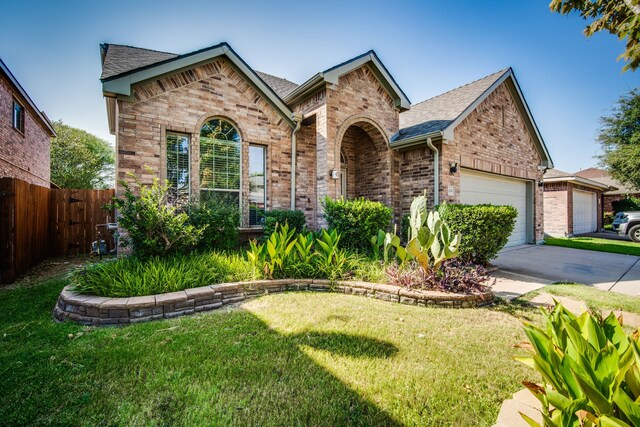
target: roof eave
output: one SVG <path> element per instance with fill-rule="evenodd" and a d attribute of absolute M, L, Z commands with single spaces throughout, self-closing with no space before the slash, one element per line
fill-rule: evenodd
<path fill-rule="evenodd" d="M 221 44 L 189 54 L 183 55 L 106 79 L 102 79 L 103 91 L 103 96 L 118 96 L 127 98 L 132 96 L 132 86 L 139 83 L 182 70 L 213 59 L 220 56 L 226 56 L 235 68 L 248 78 L 250 84 L 263 95 L 266 99 L 280 114 L 290 127 L 295 127 L 292 117 L 293 113 L 284 102 L 233 50 L 226 42 Z"/>
<path fill-rule="evenodd" d="M 37 117 L 44 126 L 49 132 L 49 137 L 56 137 L 57 135 L 54 128 L 52 123 L 43 111 L 38 109 L 36 105 L 3 61 L 0 58 L 0 69 L 7 77 L 9 81 L 35 113 Z"/>
<path fill-rule="evenodd" d="M 428 139 L 440 139 L 444 140 L 444 136 L 442 131 L 436 131 L 430 133 L 422 134 L 399 140 L 397 140 L 399 134 L 397 133 L 391 137 L 389 146 L 393 149 L 399 150 L 424 145 L 427 143 Z"/>
<path fill-rule="evenodd" d="M 617 188 L 611 186 L 587 179 L 575 176 L 567 176 L 565 177 L 561 177 L 543 178 L 543 182 L 546 183 L 569 182 L 575 182 L 585 186 L 600 189 L 604 191 L 609 190 L 613 190 Z"/>

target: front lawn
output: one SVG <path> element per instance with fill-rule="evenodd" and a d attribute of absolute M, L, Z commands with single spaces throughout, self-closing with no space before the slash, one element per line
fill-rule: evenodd
<path fill-rule="evenodd" d="M 612 240 L 599 238 L 585 237 L 562 238 L 546 237 L 545 240 L 545 244 L 556 246 L 605 252 L 640 256 L 640 244 L 630 241 Z"/>
<path fill-rule="evenodd" d="M 573 283 L 559 283 L 552 284 L 526 294 L 519 298 L 522 300 L 529 301 L 539 294 L 544 293 L 560 296 L 564 296 L 584 301 L 588 307 L 604 311 L 609 310 L 621 310 L 633 313 L 640 314 L 640 297 L 635 297 L 615 292 L 606 292 L 591 286 Z"/>
<path fill-rule="evenodd" d="M 43 424 L 70 425 L 418 425 L 493 425 L 502 401 L 521 388 L 521 380 L 538 378 L 533 371 L 512 359 L 519 351 L 512 346 L 524 339 L 519 316 L 539 317 L 535 310 L 450 309 L 413 307 L 349 295 L 312 293 L 290 293 L 270 295 L 248 301 L 237 308 L 119 328 L 95 328 L 52 322 L 51 311 L 65 281 L 57 280 L 33 287 L 0 292 L 0 387 L 1 391 L 0 424 L 14 425 Z"/>

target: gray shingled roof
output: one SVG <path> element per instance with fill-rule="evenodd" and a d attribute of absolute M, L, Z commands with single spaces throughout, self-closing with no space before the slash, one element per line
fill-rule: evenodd
<path fill-rule="evenodd" d="M 123 45 L 111 44 L 106 44 L 106 54 L 104 58 L 101 79 L 111 78 L 126 72 L 169 59 L 177 57 L 177 54 L 152 50 Z"/>
<path fill-rule="evenodd" d="M 283 78 L 282 78 L 258 71 L 255 71 L 258 76 L 269 86 L 273 89 L 280 98 L 283 98 L 299 86 L 299 85 Z"/>
<path fill-rule="evenodd" d="M 111 44 L 104 45 L 107 49 L 103 64 L 101 79 L 111 78 L 127 72 L 131 71 L 166 60 L 175 58 L 180 56 L 176 54 L 146 49 L 123 45 Z M 256 73 L 278 96 L 282 98 L 299 86 L 288 80 L 265 73 L 256 71 Z"/>
<path fill-rule="evenodd" d="M 456 119 L 488 89 L 510 69 L 507 68 L 475 81 L 442 94 L 411 106 L 411 109 L 400 114 L 400 130 L 394 142 L 398 142 L 413 137 L 443 130 L 449 126 Z"/>
<path fill-rule="evenodd" d="M 554 169 L 547 169 L 544 173 L 544 178 L 563 178 L 576 176 L 574 174 L 557 169 L 553 168 Z"/>

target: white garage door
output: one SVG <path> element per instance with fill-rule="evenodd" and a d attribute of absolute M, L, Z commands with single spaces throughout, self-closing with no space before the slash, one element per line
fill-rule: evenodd
<path fill-rule="evenodd" d="M 481 173 L 465 170 L 461 170 L 460 198 L 462 204 L 478 204 L 509 205 L 514 207 L 518 210 L 518 214 L 513 232 L 509 238 L 506 246 L 512 246 L 527 243 L 527 195 L 526 182 L 522 180 L 506 178 L 496 175 Z"/>
<path fill-rule="evenodd" d="M 573 234 L 591 233 L 597 230 L 597 206 L 596 193 L 574 190 L 573 193 Z"/>

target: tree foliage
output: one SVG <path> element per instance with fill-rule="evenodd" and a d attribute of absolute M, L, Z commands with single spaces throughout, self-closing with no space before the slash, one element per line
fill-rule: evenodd
<path fill-rule="evenodd" d="M 640 65 L 640 0 L 552 0 L 549 6 L 551 11 L 566 14 L 576 10 L 584 20 L 590 21 L 583 33 L 588 37 L 600 31 L 606 31 L 616 36 L 621 40 L 626 40 L 626 50 L 618 57 L 628 62 L 623 68 L 624 71 L 631 70 L 635 71 Z"/>
<path fill-rule="evenodd" d="M 106 141 L 83 130 L 75 128 L 65 124 L 61 121 L 55 121 L 54 125 L 57 135 L 51 142 L 51 181 L 62 188 L 84 189 L 99 188 L 111 188 L 114 184 L 114 173 L 115 157 L 113 147 Z"/>
<path fill-rule="evenodd" d="M 597 138 L 603 149 L 603 153 L 600 157 L 601 164 L 606 167 L 614 178 L 624 184 L 640 189 L 640 88 L 636 88 L 620 98 L 613 110 L 612 114 L 601 118 L 602 127 Z"/>

